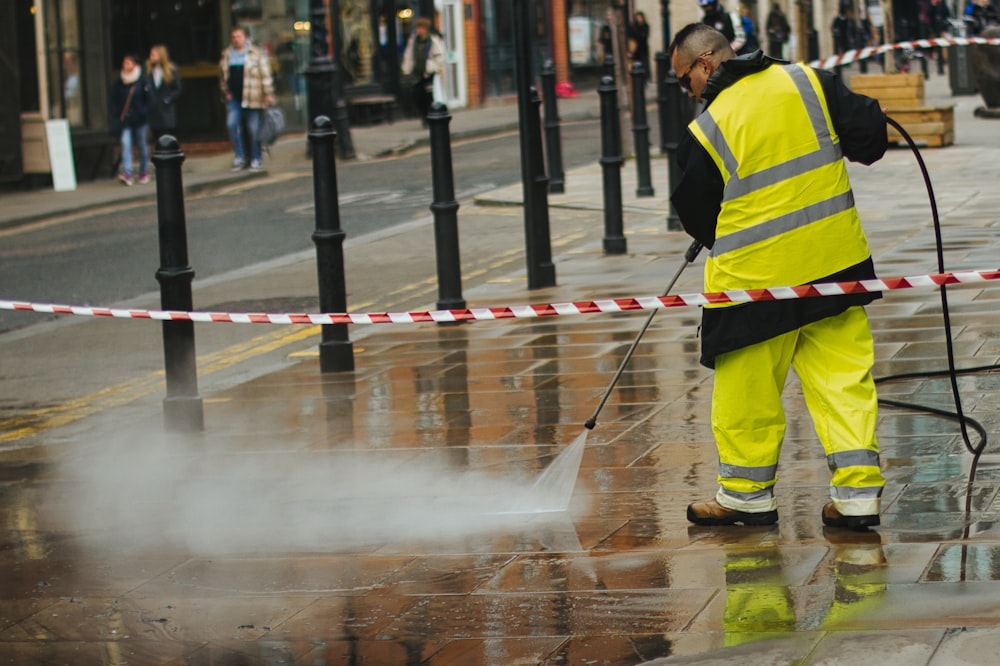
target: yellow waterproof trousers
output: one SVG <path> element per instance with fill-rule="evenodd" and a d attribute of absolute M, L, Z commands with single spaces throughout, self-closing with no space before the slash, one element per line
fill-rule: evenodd
<path fill-rule="evenodd" d="M 790 366 L 800 379 L 805 401 L 832 473 L 831 498 L 842 515 L 869 515 L 879 513 L 881 492 L 885 482 L 879 468 L 878 444 L 876 440 L 877 396 L 871 370 L 874 359 L 872 336 L 864 308 L 858 305 L 841 313 L 757 344 L 716 357 L 712 413 L 712 425 L 720 459 L 718 503 L 742 511 L 767 511 L 776 508 L 773 490 L 786 425 L 781 396 Z"/>

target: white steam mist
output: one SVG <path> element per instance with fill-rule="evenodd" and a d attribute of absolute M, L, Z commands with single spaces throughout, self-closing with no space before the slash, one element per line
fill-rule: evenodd
<path fill-rule="evenodd" d="M 61 471 L 70 493 L 57 504 L 67 508 L 71 528 L 102 548 L 134 550 L 181 548 L 194 554 L 281 552 L 337 552 L 424 543 L 446 543 L 494 532 L 516 530 L 552 521 L 565 522 L 579 463 L 563 474 L 560 483 L 542 485 L 508 471 L 467 471 L 416 461 L 404 452 L 397 456 L 359 451 L 276 450 L 267 452 L 227 451 L 209 435 L 192 438 L 145 435 L 136 439 L 108 441 L 66 462 Z M 572 473 L 568 487 L 565 476 Z"/>

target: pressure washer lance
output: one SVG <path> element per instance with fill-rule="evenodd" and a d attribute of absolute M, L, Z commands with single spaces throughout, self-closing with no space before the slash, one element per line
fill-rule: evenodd
<path fill-rule="evenodd" d="M 616 385 L 633 354 L 643 335 L 650 325 L 658 310 L 653 309 L 650 313 L 625 355 L 614 376 L 593 414 L 584 425 L 589 430 L 593 430 L 598 416 L 605 405 L 612 391 Z M 681 265 L 664 291 L 660 298 L 667 296 L 687 266 L 695 261 L 703 246 L 699 241 L 694 241 L 686 251 L 684 255 L 684 261 Z"/>

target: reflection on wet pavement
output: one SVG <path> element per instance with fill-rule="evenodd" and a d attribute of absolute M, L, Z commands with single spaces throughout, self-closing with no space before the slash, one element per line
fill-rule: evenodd
<path fill-rule="evenodd" d="M 712 374 L 698 365 L 697 318 L 691 311 L 663 311 L 649 330 L 587 442 L 569 511 L 555 514 L 502 513 L 529 490 L 537 477 L 578 435 L 639 327 L 641 314 L 381 328 L 359 341 L 355 373 L 322 376 L 313 358 L 206 399 L 206 433 L 184 438 L 148 434 L 158 407 L 97 420 L 67 442 L 53 439 L 43 458 L 0 464 L 0 653 L 8 663 L 152 664 L 483 663 L 861 663 L 947 663 L 964 655 L 995 655 L 1000 644 L 1000 465 L 989 451 L 969 492 L 970 459 L 951 421 L 886 407 L 877 426 L 887 478 L 882 528 L 865 535 L 822 528 L 819 518 L 830 476 L 793 376 L 784 401 L 789 423 L 778 475 L 779 525 L 767 528 L 698 528 L 684 520 L 685 504 L 715 493 L 716 460 L 709 419 Z M 870 308 L 878 350 L 877 374 L 941 369 L 944 349 L 932 292 L 889 294 Z M 953 321 L 960 366 L 997 362 L 996 311 L 985 287 L 956 294 Z M 657 293 L 662 274 L 649 269 L 650 257 L 679 257 L 686 239 L 663 234 L 629 239 L 635 256 L 617 267 L 640 293 Z M 1000 373 L 980 373 L 959 379 L 969 412 L 996 432 Z M 916 379 L 885 385 L 884 396 L 938 406 L 950 404 L 946 378 Z M 608 293 L 599 270 L 587 280 L 577 268 L 571 290 L 533 293 L 537 302 Z M 502 304 L 509 292 L 487 290 L 475 296 L 477 305 Z M 700 274 L 686 273 L 677 292 L 698 291 Z M 977 236 L 965 241 L 970 252 L 988 242 Z M 893 257 L 911 269 L 905 245 Z"/>

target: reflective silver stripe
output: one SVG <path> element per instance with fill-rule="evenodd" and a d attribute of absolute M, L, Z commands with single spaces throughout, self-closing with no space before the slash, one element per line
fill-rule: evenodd
<path fill-rule="evenodd" d="M 727 235 L 717 239 L 710 254 L 715 257 L 785 233 L 839 213 L 849 210 L 854 206 L 853 192 L 849 190 L 835 196 L 779 217 Z"/>
<path fill-rule="evenodd" d="M 831 497 L 839 500 L 876 499 L 880 498 L 883 491 L 883 486 L 859 487 L 831 486 Z"/>
<path fill-rule="evenodd" d="M 817 150 L 744 177 L 738 175 L 738 163 L 734 155 L 711 113 L 699 115 L 696 121 L 709 142 L 716 150 L 730 176 L 725 187 L 724 200 L 731 200 L 757 190 L 783 181 L 797 174 L 825 166 L 842 158 L 840 146 L 832 141 L 822 104 L 805 71 L 795 64 L 781 67 L 791 78 L 807 111 L 807 115 L 819 145 Z"/>
<path fill-rule="evenodd" d="M 740 466 L 720 463 L 719 468 L 719 475 L 724 478 L 739 478 L 759 482 L 767 482 L 775 480 L 777 465 L 763 466 L 758 467 Z"/>
<path fill-rule="evenodd" d="M 722 160 L 724 166 L 729 174 L 729 180 L 738 179 L 737 171 L 738 163 L 718 125 L 710 112 L 701 114 L 695 121 L 706 137 L 708 141 Z M 724 200 L 730 198 L 724 195 Z M 726 187 L 728 191 L 728 182 Z"/>
<path fill-rule="evenodd" d="M 819 145 L 817 150 L 741 178 L 736 174 L 735 159 L 733 168 L 729 170 L 733 177 L 726 184 L 724 199 L 731 200 L 763 188 L 779 183 L 796 175 L 819 168 L 842 159 L 842 152 L 839 144 L 833 144 L 822 105 L 804 70 L 795 64 L 782 67 L 793 81 L 802 100 Z"/>
<path fill-rule="evenodd" d="M 829 469 L 833 471 L 847 467 L 856 466 L 879 466 L 879 454 L 875 451 L 864 449 L 851 450 L 833 453 L 827 456 L 827 461 Z"/>
<path fill-rule="evenodd" d="M 821 142 L 819 148 L 816 150 L 741 178 L 732 171 L 733 175 L 726 184 L 724 192 L 724 200 L 733 200 L 769 186 L 785 181 L 797 175 L 823 167 L 842 159 L 842 154 L 839 144 L 825 143 Z"/>
<path fill-rule="evenodd" d="M 826 120 L 823 104 L 804 69 L 796 65 L 786 65 L 781 68 L 789 75 L 802 100 L 818 144 L 816 150 L 743 177 L 738 174 L 739 164 L 724 135 L 710 112 L 701 115 L 695 120 L 707 140 L 717 153 L 729 175 L 725 185 L 723 201 L 730 201 L 756 191 L 785 181 L 797 175 L 832 164 L 842 159 L 842 152 L 839 145 L 834 143 Z M 853 196 L 848 193 L 760 224 L 748 229 L 718 238 L 711 252 L 714 257 L 778 235 L 848 209 L 854 205 Z"/>
<path fill-rule="evenodd" d="M 759 491 L 748 493 L 732 491 L 724 488 L 720 488 L 721 493 L 743 502 L 748 502 L 769 501 L 773 499 L 773 488 L 769 487 Z"/>
<path fill-rule="evenodd" d="M 808 116 L 812 124 L 815 135 L 821 144 L 832 141 L 826 121 L 822 105 L 804 70 L 796 65 L 787 65 L 782 68 L 790 75 L 806 107 Z"/>

